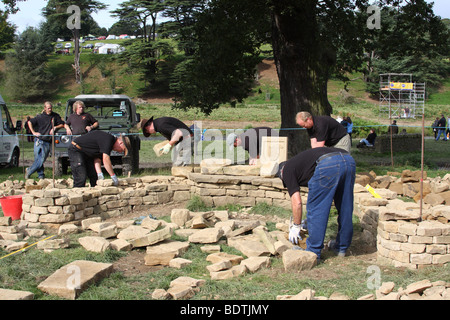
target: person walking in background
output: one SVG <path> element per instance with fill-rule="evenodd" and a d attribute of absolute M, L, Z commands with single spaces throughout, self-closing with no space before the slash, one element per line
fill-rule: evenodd
<path fill-rule="evenodd" d="M 44 105 L 44 109 L 42 113 L 31 119 L 27 123 L 30 131 L 35 136 L 34 147 L 34 163 L 28 168 L 26 170 L 25 178 L 28 179 L 34 172 L 38 172 L 38 179 L 45 179 L 44 168 L 44 163 L 50 153 L 52 140 L 52 136 L 56 130 L 63 127 L 64 123 L 59 114 L 52 111 L 52 103 L 47 101 Z"/>
<path fill-rule="evenodd" d="M 434 121 L 432 125 L 432 129 L 434 133 L 434 137 L 436 140 L 438 131 L 438 126 L 439 118 L 437 117 L 435 121 Z"/>
<path fill-rule="evenodd" d="M 439 140 L 442 133 L 444 135 L 443 140 L 443 141 L 447 141 L 447 138 L 445 134 L 446 126 L 446 120 L 443 114 L 442 114 L 440 119 L 438 120 L 437 131 L 438 129 L 436 141 L 440 141 Z"/>
<path fill-rule="evenodd" d="M 447 128 L 445 134 L 448 140 L 449 138 L 450 140 L 450 116 L 448 116 L 447 121 Z"/>

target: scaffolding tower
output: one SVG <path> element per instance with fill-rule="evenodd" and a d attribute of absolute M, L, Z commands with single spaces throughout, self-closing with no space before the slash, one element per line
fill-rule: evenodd
<path fill-rule="evenodd" d="M 384 113 L 388 113 L 390 118 L 414 118 L 418 115 L 424 114 L 425 104 L 425 83 L 413 83 L 413 74 L 407 74 L 389 73 L 380 75 L 380 102 L 379 106 L 380 110 L 380 116 Z"/>

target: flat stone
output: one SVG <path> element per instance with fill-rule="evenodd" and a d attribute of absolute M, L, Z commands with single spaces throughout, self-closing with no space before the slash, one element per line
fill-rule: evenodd
<path fill-rule="evenodd" d="M 166 240 L 162 243 L 147 247 L 146 256 L 145 254 L 144 260 L 146 265 L 169 265 L 171 260 L 178 257 L 183 254 L 188 250 L 189 246 L 188 242 Z"/>
<path fill-rule="evenodd" d="M 231 238 L 228 238 L 227 243 L 229 246 L 233 247 L 241 252 L 248 257 L 263 256 L 269 256 L 271 253 L 263 243 L 259 240 L 258 236 L 253 235 L 244 236 Z"/>
<path fill-rule="evenodd" d="M 171 237 L 172 235 L 172 228 L 168 227 L 164 228 L 150 233 L 142 237 L 130 240 L 130 244 L 131 243 L 133 247 L 137 247 L 150 246 L 157 243 L 165 240 Z"/>
<path fill-rule="evenodd" d="M 34 299 L 34 295 L 32 292 L 16 290 L 4 289 L 0 288 L 0 300 L 32 300 Z"/>
<path fill-rule="evenodd" d="M 99 253 L 103 252 L 110 248 L 110 242 L 104 238 L 103 237 L 95 236 L 85 236 L 87 237 L 82 237 L 78 239 L 79 242 L 86 250 Z"/>
<path fill-rule="evenodd" d="M 224 232 L 221 228 L 204 228 L 188 237 L 189 242 L 196 243 L 216 243 L 223 236 Z"/>
<path fill-rule="evenodd" d="M 286 271 L 296 271 L 309 270 L 313 268 L 313 267 L 317 265 L 317 255 L 311 252 L 299 250 L 290 249 L 283 252 L 282 258 L 285 270 Z"/>
<path fill-rule="evenodd" d="M 151 232 L 150 230 L 141 226 L 132 225 L 128 227 L 127 227 L 119 232 L 117 236 L 118 239 L 131 240 L 143 237 Z"/>
<path fill-rule="evenodd" d="M 270 265 L 270 258 L 268 257 L 250 257 L 246 259 L 242 261 L 241 260 L 241 265 L 243 265 L 251 272 L 255 272 L 262 268 L 268 268 Z"/>
<path fill-rule="evenodd" d="M 432 283 L 427 279 L 421 281 L 415 282 L 407 286 L 407 287 L 404 291 L 404 293 L 408 294 L 417 293 L 422 293 L 424 290 L 429 288 L 432 287 Z"/>
<path fill-rule="evenodd" d="M 108 276 L 113 272 L 113 264 L 95 262 L 82 260 L 77 260 L 59 269 L 38 285 L 38 289 L 48 294 L 58 296 L 70 300 L 74 300 L 86 289 L 91 285 L 96 283 Z"/>

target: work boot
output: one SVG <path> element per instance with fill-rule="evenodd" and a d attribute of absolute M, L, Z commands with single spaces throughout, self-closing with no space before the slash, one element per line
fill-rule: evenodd
<path fill-rule="evenodd" d="M 339 252 L 336 247 L 336 241 L 334 240 L 330 240 L 327 245 L 328 249 L 333 251 L 338 257 L 344 257 L 346 256 L 346 252 Z"/>

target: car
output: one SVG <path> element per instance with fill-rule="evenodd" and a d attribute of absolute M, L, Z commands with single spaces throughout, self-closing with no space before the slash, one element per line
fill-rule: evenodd
<path fill-rule="evenodd" d="M 82 47 L 85 49 L 93 49 L 94 47 L 94 45 L 92 44 L 87 44 Z"/>
<path fill-rule="evenodd" d="M 96 39 L 99 40 L 106 40 L 106 36 L 100 36 Z"/>
<path fill-rule="evenodd" d="M 57 43 L 55 46 L 56 49 L 60 49 L 63 48 L 63 44 L 61 43 Z"/>
<path fill-rule="evenodd" d="M 72 47 L 72 44 L 70 43 L 66 43 L 64 47 L 65 48 L 67 49 Z"/>
<path fill-rule="evenodd" d="M 0 128 L 0 165 L 10 167 L 18 167 L 19 165 L 20 150 L 19 143 L 19 138 L 16 133 L 17 131 L 21 130 L 22 126 L 22 121 L 18 120 L 15 127 L 14 126 L 9 112 L 5 102 L 0 94 L 0 122 L 3 124 Z"/>
<path fill-rule="evenodd" d="M 127 176 L 129 172 L 133 173 L 137 173 L 139 169 L 139 160 L 140 140 L 139 135 L 133 133 L 136 126 L 140 121 L 140 114 L 136 112 L 136 106 L 132 100 L 127 95 L 79 95 L 67 101 L 65 115 L 65 122 L 73 112 L 73 106 L 74 102 L 79 100 L 84 102 L 85 106 L 85 112 L 91 114 L 99 123 L 98 130 L 104 131 L 116 136 L 125 134 L 129 137 L 131 144 L 131 149 L 126 157 L 123 157 L 123 153 L 119 153 L 114 150 L 111 154 L 111 160 L 113 165 L 122 166 L 122 174 Z M 55 142 L 55 176 L 59 176 L 63 174 L 67 174 L 70 163 L 67 150 L 75 136 L 70 136 L 66 134 L 65 129 L 61 129 L 56 133 Z"/>
<path fill-rule="evenodd" d="M 57 54 L 61 54 L 66 55 L 70 54 L 70 50 L 68 49 L 60 49 L 55 52 Z"/>

